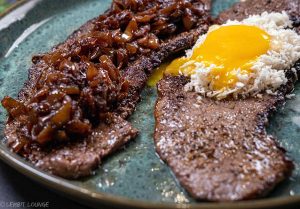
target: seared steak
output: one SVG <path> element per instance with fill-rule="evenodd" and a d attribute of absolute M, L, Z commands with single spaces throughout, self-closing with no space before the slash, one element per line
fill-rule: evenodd
<path fill-rule="evenodd" d="M 298 0 L 248 0 L 246 1 L 240 2 L 235 4 L 234 6 L 229 9 L 225 11 L 221 12 L 217 19 L 219 23 L 223 23 L 227 21 L 228 20 L 241 20 L 250 15 L 255 15 L 260 14 L 266 11 L 269 12 L 279 12 L 286 11 L 290 16 L 293 21 L 296 28 L 299 33 L 300 19 L 299 15 L 300 11 L 300 1 Z"/>
<path fill-rule="evenodd" d="M 200 27 L 189 32 L 185 32 L 169 40 L 162 44 L 161 48 L 157 51 L 153 52 L 148 56 L 144 56 L 128 66 L 122 73 L 125 78 L 129 81 L 129 93 L 127 97 L 120 103 L 116 111 L 120 115 L 124 118 L 126 118 L 131 115 L 140 99 L 140 94 L 146 84 L 148 78 L 152 71 L 157 67 L 165 60 L 169 57 L 179 52 L 189 48 L 193 46 L 199 36 L 204 33 L 208 30 L 209 24 L 204 24 Z"/>
<path fill-rule="evenodd" d="M 165 77 L 158 85 L 158 99 L 155 110 L 156 127 L 154 137 L 157 152 L 160 156 L 171 168 L 182 186 L 195 198 L 199 200 L 216 201 L 233 201 L 257 198 L 265 195 L 284 179 L 290 175 L 294 165 L 285 155 L 284 149 L 278 146 L 274 138 L 266 133 L 265 127 L 269 114 L 285 101 L 285 95 L 292 91 L 297 76 L 289 70 L 286 76 L 289 80 L 287 84 L 281 87 L 277 96 L 263 94 L 261 98 L 249 98 L 242 100 L 225 100 L 217 101 L 213 99 L 204 98 L 199 102 L 197 93 L 184 91 L 184 87 L 190 80 L 185 77 Z M 237 4 L 227 11 L 222 13 L 218 19 L 220 24 L 229 19 L 244 19 L 250 14 L 259 14 L 264 11 L 281 11 L 285 10 L 290 14 L 295 26 L 299 26 L 299 0 L 276 1 L 272 0 L 254 1 L 248 1 Z M 298 62 L 295 67 L 299 75 L 300 67 Z"/>
<path fill-rule="evenodd" d="M 157 84 L 159 96 L 155 110 L 156 125 L 154 138 L 157 152 L 160 156 L 171 168 L 183 187 L 196 199 L 214 201 L 230 201 L 255 198 L 265 194 L 290 174 L 293 164 L 285 157 L 284 152 L 276 143 L 272 137 L 267 135 L 265 129 L 265 124 L 269 111 L 273 109 L 282 98 L 278 98 L 266 95 L 261 99 L 250 98 L 236 101 L 216 101 L 212 99 L 204 99 L 199 103 L 197 99 L 197 93 L 184 91 L 183 87 L 189 80 L 183 77 L 167 77 Z"/>
<path fill-rule="evenodd" d="M 35 144 L 31 145 L 29 154 L 24 154 L 25 157 L 37 167 L 41 169 L 62 177 L 72 179 L 90 175 L 94 172 L 92 171 L 97 168 L 101 162 L 102 158 L 110 154 L 118 149 L 137 135 L 138 131 L 132 127 L 130 123 L 123 119 L 115 115 L 111 124 L 101 124 L 93 129 L 93 130 L 89 137 L 83 140 L 70 142 L 66 144 L 62 144 L 55 146 L 49 146 L 42 148 Z M 5 133 L 9 143 L 12 141 L 17 140 L 16 127 L 17 127 L 13 120 L 6 125 Z"/>
<path fill-rule="evenodd" d="M 56 66 L 58 61 L 62 58 L 72 62 L 78 62 L 98 67 L 101 53 L 107 58 L 111 53 L 115 54 L 111 59 L 120 71 L 122 78 L 128 82 L 128 95 L 109 110 L 109 120 L 91 121 L 93 125 L 90 134 L 86 137 L 78 137 L 70 140 L 67 136 L 68 142 L 59 143 L 55 142 L 42 146 L 36 143 L 26 144 L 25 151 L 18 151 L 18 153 L 40 168 L 53 174 L 68 178 L 77 178 L 91 174 L 94 169 L 98 167 L 101 162 L 102 158 L 119 148 L 128 141 L 137 135 L 137 130 L 130 125 L 125 119 L 132 113 L 140 97 L 140 93 L 143 88 L 150 73 L 156 67 L 165 59 L 178 51 L 186 49 L 192 46 L 199 35 L 206 32 L 210 23 L 210 0 L 193 0 L 185 3 L 181 2 L 180 6 L 172 5 L 172 1 L 150 1 L 146 0 L 126 2 L 114 1 L 113 7 L 103 15 L 88 22 L 75 32 L 63 43 L 57 46 L 50 52 L 33 58 L 34 64 L 29 71 L 29 78 L 20 92 L 18 102 L 30 101 L 37 90 L 37 85 L 45 71 Z M 107 48 L 102 51 L 101 47 L 107 47 L 101 39 L 106 39 L 110 34 L 110 27 L 114 28 L 116 24 L 128 24 L 124 33 L 136 39 L 141 34 L 147 38 L 131 42 L 128 51 L 132 52 L 138 49 L 138 54 L 126 57 L 123 50 L 112 45 L 112 51 L 107 52 Z M 8 145 L 13 147 L 22 135 L 19 134 L 22 120 L 16 119 L 10 115 L 5 130 Z M 164 18 L 160 21 L 155 19 L 157 16 L 151 14 L 152 11 L 161 12 L 159 15 L 173 11 L 174 18 Z M 157 22 L 151 22 L 157 29 L 150 34 L 147 22 L 153 19 Z M 133 19 L 127 18 L 135 12 L 130 10 L 139 10 L 145 17 L 138 16 Z M 155 3 L 166 5 L 163 11 L 156 11 L 157 7 L 153 7 Z M 143 30 L 137 30 L 135 21 L 142 21 Z M 124 25 L 112 33 L 118 38 L 119 29 L 124 31 Z M 95 37 L 101 44 L 96 47 L 89 47 L 95 43 Z M 184 13 L 180 12 L 181 7 L 187 7 Z M 116 17 L 123 20 L 119 22 L 113 22 Z M 64 130 L 64 126 L 59 128 L 63 128 L 63 134 L 68 133 L 68 129 Z M 98 27 L 101 33 L 93 31 Z M 87 81 L 83 80 L 81 84 L 85 86 Z M 56 135 L 62 132 L 58 128 Z M 198 22 L 193 22 L 196 15 Z M 135 5 L 127 7 L 126 3 Z M 140 44 L 139 48 L 135 48 L 136 44 Z M 82 44 L 82 38 L 86 38 Z M 144 2 L 142 6 L 137 5 Z M 109 27 L 102 30 L 102 27 Z M 73 98 L 76 104 L 76 97 Z M 87 71 L 83 68 L 79 70 Z M 69 135 L 74 135 L 75 131 Z M 86 121 L 83 117 L 82 122 Z M 144 14 L 141 8 L 145 10 Z"/>

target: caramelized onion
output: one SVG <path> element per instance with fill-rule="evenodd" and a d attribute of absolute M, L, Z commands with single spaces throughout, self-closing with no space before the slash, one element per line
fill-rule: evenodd
<path fill-rule="evenodd" d="M 71 102 L 68 102 L 62 106 L 52 117 L 51 119 L 51 123 L 57 127 L 61 127 L 67 123 L 71 118 L 71 114 L 72 110 Z"/>
<path fill-rule="evenodd" d="M 26 108 L 24 104 L 12 98 L 6 96 L 2 101 L 2 103 L 3 107 L 7 110 L 12 117 L 16 118 L 23 114 L 27 112 Z"/>
<path fill-rule="evenodd" d="M 125 31 L 124 34 L 126 36 L 124 36 L 127 41 L 130 41 L 133 37 L 135 31 L 137 31 L 138 27 L 137 23 L 135 19 L 132 19 L 127 26 Z"/>
<path fill-rule="evenodd" d="M 28 143 L 36 143 L 43 146 L 49 143 L 63 142 L 88 136 L 93 126 L 99 123 L 109 121 L 118 103 L 127 96 L 129 89 L 129 82 L 121 76 L 120 70 L 141 56 L 147 56 L 152 51 L 158 49 L 164 40 L 172 36 L 177 32 L 188 30 L 197 26 L 197 18 L 203 15 L 203 5 L 201 0 L 171 0 L 163 1 L 141 0 L 114 0 L 110 10 L 96 19 L 93 24 L 93 28 L 89 28 L 88 31 L 70 38 L 66 43 L 55 48 L 48 54 L 36 56 L 32 59 L 33 63 L 43 66 L 36 84 L 34 84 L 33 91 L 26 101 L 19 101 L 6 96 L 2 101 L 3 107 L 7 109 L 11 117 L 19 123 L 18 133 L 19 139 L 11 146 L 16 152 L 20 152 Z"/>

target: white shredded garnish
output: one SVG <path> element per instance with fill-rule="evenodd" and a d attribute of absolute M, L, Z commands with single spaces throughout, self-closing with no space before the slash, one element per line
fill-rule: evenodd
<path fill-rule="evenodd" d="M 285 96 L 287 99 L 291 99 L 295 97 L 297 95 L 293 94 L 289 94 Z"/>
<path fill-rule="evenodd" d="M 238 81 L 234 88 L 216 91 L 211 89 L 209 75 L 212 69 L 216 67 L 215 65 L 207 66 L 200 62 L 193 63 L 196 67 L 195 73 L 191 75 L 191 81 L 185 86 L 185 90 L 198 92 L 201 96 L 213 97 L 220 99 L 226 98 L 228 95 L 232 95 L 234 98 L 250 96 L 261 96 L 259 93 L 265 92 L 269 94 L 275 95 L 277 89 L 288 81 L 285 75 L 287 70 L 296 71 L 292 67 L 300 58 L 300 37 L 292 28 L 292 23 L 289 19 L 289 17 L 285 12 L 279 13 L 269 13 L 265 12 L 260 15 L 254 15 L 241 21 L 228 21 L 225 25 L 238 25 L 242 24 L 256 26 L 267 32 L 271 37 L 271 46 L 269 51 L 265 54 L 260 56 L 256 62 L 252 65 L 252 73 L 248 74 L 240 74 L 241 69 L 237 69 L 237 75 Z M 186 57 L 191 57 L 195 48 L 202 44 L 206 40 L 207 34 L 200 37 L 194 47 L 186 52 Z M 212 26 L 209 31 L 211 31 L 221 26 Z"/>

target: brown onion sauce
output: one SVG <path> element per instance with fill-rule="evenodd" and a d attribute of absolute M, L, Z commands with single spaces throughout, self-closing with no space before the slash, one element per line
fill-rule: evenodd
<path fill-rule="evenodd" d="M 13 118 L 19 125 L 17 132 L 19 141 L 14 142 L 11 146 L 15 152 L 19 152 L 31 142 L 44 146 L 50 142 L 58 143 L 81 137 L 86 137 L 91 131 L 92 127 L 100 122 L 110 122 L 111 115 L 117 103 L 128 95 L 128 82 L 121 75 L 120 70 L 127 66 L 128 62 L 132 62 L 140 56 L 145 55 L 154 50 L 158 49 L 163 40 L 175 34 L 192 29 L 200 24 L 197 20 L 204 15 L 204 4 L 199 0 L 114 0 L 111 9 L 103 15 L 99 16 L 94 23 L 94 27 L 86 33 L 70 39 L 65 47 L 58 47 L 48 54 L 34 57 L 33 62 L 38 65 L 42 63 L 44 67 L 38 80 L 33 89 L 33 94 L 25 101 L 18 101 L 7 96 L 2 100 L 2 104 Z"/>

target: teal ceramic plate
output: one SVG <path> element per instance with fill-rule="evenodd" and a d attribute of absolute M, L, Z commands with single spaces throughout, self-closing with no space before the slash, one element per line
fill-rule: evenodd
<path fill-rule="evenodd" d="M 300 84 L 295 88 L 296 98 L 289 100 L 284 108 L 271 118 L 268 132 L 276 136 L 280 144 L 287 149 L 289 156 L 294 160 L 296 167 L 292 177 L 277 187 L 272 194 L 265 198 L 257 200 L 234 203 L 210 203 L 196 202 L 183 190 L 175 179 L 170 170 L 158 157 L 155 153 L 152 137 L 154 129 L 153 109 L 156 98 L 156 89 L 147 88 L 143 93 L 143 98 L 135 113 L 129 120 L 140 130 L 140 135 L 123 149 L 105 160 L 94 176 L 76 181 L 71 181 L 59 178 L 37 170 L 18 156 L 10 152 L 3 143 L 0 143 L 0 155 L 3 160 L 19 171 L 44 185 L 78 201 L 94 207 L 101 205 L 109 205 L 109 207 L 136 208 L 260 208 L 271 208 L 295 205 L 300 204 Z M 16 9 L 0 20 L 0 98 L 6 95 L 16 97 L 18 91 L 22 86 L 27 77 L 27 70 L 31 64 L 31 55 L 47 51 L 53 46 L 65 40 L 69 34 L 88 20 L 104 12 L 110 5 L 110 0 L 43 0 L 31 0 Z M 214 0 L 214 15 L 225 8 L 230 6 L 235 1 L 225 0 Z M 1 138 L 3 138 L 3 126 L 6 118 L 6 114 L 1 106 L 0 120 Z"/>

